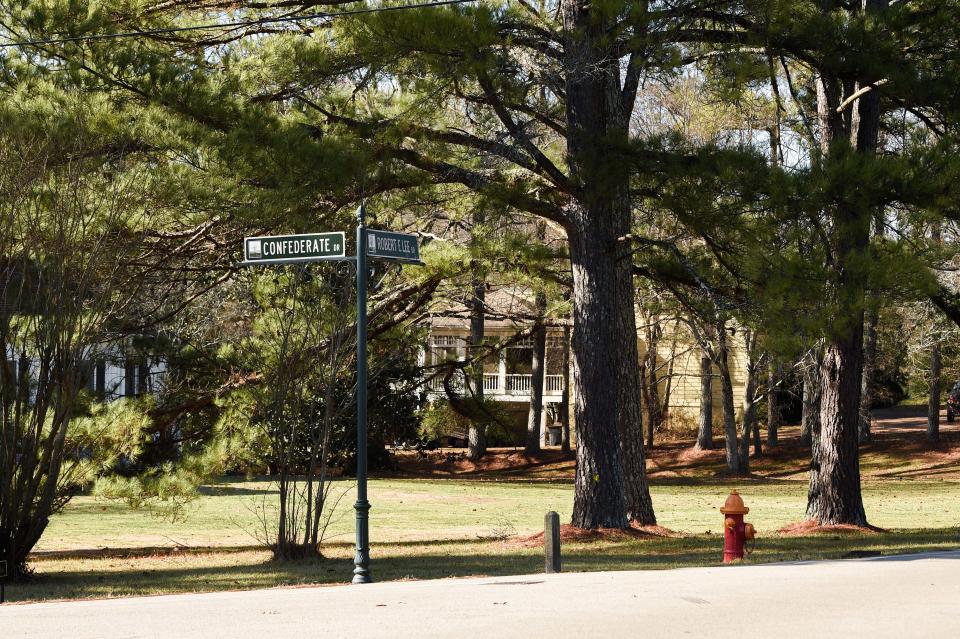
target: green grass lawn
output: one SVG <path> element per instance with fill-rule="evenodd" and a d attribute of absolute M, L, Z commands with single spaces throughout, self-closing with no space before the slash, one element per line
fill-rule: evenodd
<path fill-rule="evenodd" d="M 265 587 L 281 585 L 343 583 L 349 580 L 352 557 L 352 482 L 337 484 L 343 495 L 331 525 L 323 561 L 275 562 L 257 545 L 258 507 L 275 500 L 275 487 L 266 481 L 227 481 L 204 489 L 204 495 L 188 505 L 180 520 L 170 521 L 87 496 L 78 497 L 52 521 L 33 562 L 37 577 L 33 582 L 8 587 L 10 600 L 113 596 Z M 960 547 L 960 481 L 869 481 L 864 483 L 864 496 L 870 520 L 890 533 L 787 537 L 776 534 L 778 528 L 803 518 L 806 482 L 778 480 L 733 481 L 684 479 L 655 481 L 652 489 L 660 523 L 684 536 L 564 544 L 564 570 L 616 570 L 717 564 L 721 558 L 720 507 L 731 488 L 739 489 L 751 511 L 747 519 L 756 524 L 760 536 L 750 562 L 839 558 L 852 551 L 895 553 Z M 523 546 L 503 539 L 541 531 L 544 512 L 555 509 L 564 521 L 570 519 L 572 484 L 498 481 L 377 479 L 370 482 L 372 561 L 377 580 L 533 573 L 543 570 L 542 548 Z M 158 551 L 156 547 L 179 548 L 176 552 Z"/>
<path fill-rule="evenodd" d="M 376 542 L 467 540 L 499 536 L 504 533 L 529 534 L 542 529 L 544 512 L 554 509 L 568 522 L 573 502 L 572 483 L 501 482 L 497 481 L 374 479 L 369 483 L 372 539 Z M 276 497 L 275 485 L 262 481 L 230 481 L 204 488 L 204 495 L 187 506 L 181 520 L 172 521 L 129 509 L 125 505 L 84 496 L 77 497 L 52 522 L 36 550 L 131 548 L 162 546 L 250 546 L 258 542 L 255 532 L 260 526 L 256 509 L 266 503 L 272 506 Z M 751 511 L 749 518 L 761 532 L 771 533 L 789 523 L 802 520 L 807 486 L 805 481 L 767 480 L 748 481 L 698 480 L 683 479 L 654 481 L 651 489 L 660 524 L 677 532 L 696 534 L 719 531 L 722 520 L 719 509 L 730 490 L 737 487 Z M 960 526 L 960 481 L 864 481 L 864 500 L 871 523 L 882 528 L 952 528 Z M 353 530 L 353 482 L 341 481 L 334 490 L 342 495 L 327 536 L 332 541 L 351 541 Z"/>

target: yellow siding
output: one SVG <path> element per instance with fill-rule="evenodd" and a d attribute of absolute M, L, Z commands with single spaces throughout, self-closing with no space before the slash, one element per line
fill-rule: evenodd
<path fill-rule="evenodd" d="M 671 417 L 681 420 L 697 420 L 700 408 L 700 364 L 701 350 L 684 324 L 671 323 L 664 327 L 663 335 L 658 343 L 657 359 L 660 376 L 665 375 L 676 338 L 669 407 Z M 738 411 L 741 409 L 746 380 L 745 375 L 747 356 L 741 337 L 737 335 L 730 340 L 728 362 L 732 379 L 735 405 Z M 718 368 L 714 366 L 714 378 L 712 386 L 714 405 L 714 420 L 717 424 L 722 419 L 721 397 L 721 387 Z M 637 341 L 641 356 L 645 357 L 647 350 L 646 344 L 642 338 Z M 666 390 L 665 379 L 659 386 L 662 399 Z"/>
<path fill-rule="evenodd" d="M 700 404 L 700 350 L 685 324 L 671 322 L 665 327 L 657 349 L 658 374 L 665 375 L 671 356 L 671 350 L 675 347 L 669 406 L 669 418 L 681 423 L 695 424 L 699 414 Z M 735 407 L 739 413 L 742 409 L 747 354 L 739 334 L 730 339 L 728 361 L 732 377 Z M 721 387 L 718 369 L 714 365 L 713 396 L 714 404 L 713 415 L 715 424 L 722 422 Z M 435 333 L 457 335 L 465 338 L 468 334 L 466 328 L 459 330 L 445 327 Z M 638 338 L 638 349 L 641 357 L 645 357 L 648 348 L 643 338 Z M 572 400 L 571 396 L 571 438 L 575 442 L 575 425 L 572 414 Z M 666 380 L 659 384 L 661 401 L 666 391 Z M 489 334 L 507 334 L 501 330 Z"/>

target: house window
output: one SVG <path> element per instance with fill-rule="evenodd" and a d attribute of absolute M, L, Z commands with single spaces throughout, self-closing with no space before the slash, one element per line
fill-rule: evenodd
<path fill-rule="evenodd" d="M 507 348 L 505 353 L 506 367 L 507 374 L 531 374 L 533 357 L 532 340 L 522 340 L 517 344 L 512 345 Z"/>
<path fill-rule="evenodd" d="M 497 348 L 500 340 L 494 336 L 488 336 L 484 338 L 484 345 L 489 348 L 480 351 L 485 355 L 482 364 L 484 374 L 497 374 L 499 371 L 499 354 Z"/>
<path fill-rule="evenodd" d="M 123 396 L 130 397 L 139 397 L 152 392 L 152 383 L 150 367 L 148 363 L 144 361 L 128 360 L 125 363 L 123 385 Z"/>
<path fill-rule="evenodd" d="M 136 376 L 137 368 L 136 363 L 130 360 L 125 361 L 124 374 L 124 381 L 123 396 L 128 397 L 132 397 L 136 396 Z"/>
<path fill-rule="evenodd" d="M 83 373 L 86 387 L 89 392 L 102 399 L 105 393 L 105 381 L 106 365 L 104 361 L 85 362 Z"/>
<path fill-rule="evenodd" d="M 553 340 L 548 336 L 546 347 L 545 356 L 545 375 L 563 375 L 563 342 L 562 338 Z"/>
<path fill-rule="evenodd" d="M 564 344 L 564 340 L 562 335 L 547 335 L 546 340 L 546 347 L 549 349 L 555 349 L 562 350 Z"/>
<path fill-rule="evenodd" d="M 466 345 L 466 341 L 462 336 L 448 335 L 433 335 L 431 338 L 431 361 L 427 364 L 439 364 L 446 361 L 456 361 L 461 359 Z"/>
<path fill-rule="evenodd" d="M 533 337 L 529 335 L 518 339 L 511 344 L 510 348 L 523 348 L 532 349 L 533 345 Z"/>

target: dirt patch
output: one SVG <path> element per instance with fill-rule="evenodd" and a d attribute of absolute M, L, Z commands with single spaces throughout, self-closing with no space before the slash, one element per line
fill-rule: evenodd
<path fill-rule="evenodd" d="M 575 461 L 573 453 L 564 453 L 558 450 L 545 450 L 535 455 L 527 456 L 520 449 L 490 449 L 482 459 L 475 461 L 468 460 L 464 449 L 440 449 L 419 453 L 412 451 L 396 451 L 397 473 L 390 473 L 399 476 L 458 476 L 487 475 L 492 476 L 529 475 L 533 474 L 544 476 L 558 475 L 572 478 Z"/>
<path fill-rule="evenodd" d="M 858 526 L 845 524 L 837 525 L 821 525 L 813 519 L 786 525 L 777 531 L 781 535 L 789 537 L 809 536 L 821 534 L 876 534 L 886 532 L 884 529 L 873 526 Z"/>
<path fill-rule="evenodd" d="M 940 443 L 932 445 L 926 441 L 926 418 L 924 409 L 908 406 L 873 411 L 873 442 L 861 446 L 861 472 L 864 477 L 924 479 L 960 479 L 960 422 L 947 424 L 942 412 Z M 550 481 L 572 481 L 574 476 L 575 456 L 550 447 L 529 457 L 520 448 L 492 448 L 484 458 L 476 462 L 468 460 L 464 448 L 445 448 L 423 452 L 395 450 L 396 470 L 378 476 L 412 478 L 439 478 L 450 477 Z M 658 438 L 655 446 L 647 451 L 647 474 L 650 479 L 725 478 L 727 474 L 722 437 L 715 438 L 713 450 L 698 450 L 691 438 L 675 438 L 671 435 Z M 810 449 L 801 442 L 799 425 L 782 426 L 777 446 L 763 446 L 762 457 L 749 460 L 754 479 L 804 479 L 809 471 Z"/>
<path fill-rule="evenodd" d="M 618 542 L 633 539 L 651 539 L 661 537 L 680 537 L 678 533 L 661 526 L 642 526 L 634 525 L 627 529 L 609 528 L 588 529 L 578 528 L 570 524 L 565 524 L 560 526 L 560 537 L 561 543 L 588 543 L 606 541 Z M 544 533 L 540 532 L 532 535 L 513 537 L 502 542 L 509 547 L 539 547 L 544 545 Z"/>

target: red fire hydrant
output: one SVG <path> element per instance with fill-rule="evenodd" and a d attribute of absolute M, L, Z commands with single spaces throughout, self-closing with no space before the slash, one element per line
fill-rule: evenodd
<path fill-rule="evenodd" d="M 733 490 L 726 500 L 724 506 L 719 510 L 725 515 L 724 530 L 724 563 L 729 563 L 744 558 L 746 540 L 753 540 L 755 536 L 755 530 L 752 524 L 744 522 L 744 515 L 749 512 L 749 508 L 745 506 L 743 501 L 737 491 Z"/>

